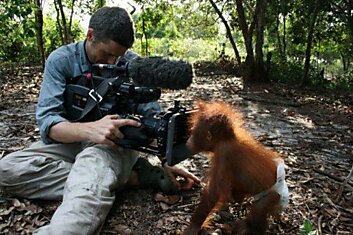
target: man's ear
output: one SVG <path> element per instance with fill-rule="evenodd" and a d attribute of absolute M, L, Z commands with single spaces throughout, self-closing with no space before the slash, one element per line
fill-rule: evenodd
<path fill-rule="evenodd" d="M 86 36 L 87 38 L 87 40 L 92 41 L 94 40 L 94 32 L 93 28 L 88 28 Z"/>

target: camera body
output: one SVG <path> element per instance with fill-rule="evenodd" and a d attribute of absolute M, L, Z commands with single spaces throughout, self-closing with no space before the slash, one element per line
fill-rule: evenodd
<path fill-rule="evenodd" d="M 189 135 L 188 136 L 187 122 L 189 115 L 195 110 L 187 110 L 179 105 L 177 101 L 173 107 L 164 112 L 160 112 L 152 117 L 143 117 L 136 115 L 121 116 L 124 118 L 130 118 L 142 122 L 140 127 L 125 126 L 120 128 L 121 132 L 124 134 L 125 138 L 117 141 L 118 145 L 143 152 L 153 154 L 157 156 L 161 159 L 165 158 L 170 166 L 178 163 L 193 154 L 185 145 Z"/>
<path fill-rule="evenodd" d="M 85 74 L 68 82 L 65 92 L 65 100 L 64 105 L 67 111 L 66 116 L 68 120 L 85 122 L 97 120 L 106 115 L 113 114 L 118 114 L 122 118 L 134 119 L 142 123 L 140 127 L 124 126 L 119 129 L 124 134 L 124 138 L 115 142 L 122 147 L 156 155 L 161 159 L 166 159 L 169 165 L 174 165 L 194 154 L 185 145 L 188 138 L 187 120 L 189 116 L 195 110 L 188 110 L 180 105 L 178 101 L 175 102 L 174 106 L 151 117 L 145 117 L 137 114 L 137 105 L 156 101 L 160 98 L 161 90 L 157 88 L 149 87 L 139 87 L 130 82 L 125 63 L 121 62 L 113 65 L 101 64 L 97 65 L 93 65 L 92 73 Z"/>

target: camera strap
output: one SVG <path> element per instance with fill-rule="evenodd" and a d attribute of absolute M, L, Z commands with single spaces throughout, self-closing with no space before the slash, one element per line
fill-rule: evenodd
<path fill-rule="evenodd" d="M 84 118 L 89 112 L 93 110 L 93 108 L 97 106 L 103 99 L 103 98 L 108 91 L 111 84 L 116 78 L 108 78 L 110 79 L 105 79 L 100 83 L 96 89 L 93 88 L 89 91 L 88 96 L 87 102 L 80 116 L 75 120 L 73 121 L 78 121 Z"/>

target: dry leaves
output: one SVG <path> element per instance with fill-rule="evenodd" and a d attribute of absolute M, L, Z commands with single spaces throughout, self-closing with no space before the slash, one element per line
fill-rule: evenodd
<path fill-rule="evenodd" d="M 28 200 L 21 200 L 14 198 L 2 198 L 1 204 L 2 206 L 0 210 L 0 234 L 31 234 L 35 229 L 44 225 L 48 223 L 49 219 L 43 215 L 43 209 L 37 205 L 33 204 Z"/>
<path fill-rule="evenodd" d="M 180 100 L 183 106 L 192 107 L 195 100 L 222 100 L 235 105 L 244 113 L 244 117 L 248 121 L 247 128 L 265 144 L 281 153 L 287 165 L 287 180 L 290 191 L 290 205 L 279 220 L 270 220 L 269 234 L 300 234 L 300 228 L 306 220 L 311 222 L 314 230 L 327 234 L 353 234 L 353 183 L 351 178 L 343 189 L 340 199 L 336 201 L 336 195 L 342 183 L 346 178 L 353 164 L 353 94 L 347 94 L 301 89 L 283 84 L 258 85 L 243 89 L 241 80 L 233 75 L 212 70 L 202 73 L 197 69 L 195 81 L 188 89 L 180 91 L 163 91 L 161 102 L 165 108 L 172 106 L 176 99 Z M 112 210 L 103 229 L 102 234 L 122 234 L 126 235 L 137 234 L 179 234 L 188 224 L 199 198 L 201 189 L 195 187 L 190 191 L 182 192 L 176 196 L 157 194 L 149 190 L 126 191 L 117 194 L 116 206 Z M 3 72 L 0 93 L 0 158 L 11 152 L 24 148 L 28 144 L 37 140 L 39 136 L 34 117 L 35 105 L 42 77 L 41 69 L 26 67 Z M 36 228 L 48 223 L 57 205 L 48 206 L 44 202 L 3 197 L 0 191 L 0 234 L 30 234 Z M 231 225 L 235 220 L 244 216 L 246 210 L 243 205 L 231 204 L 216 215 L 209 234 L 231 234 Z M 197 155 L 181 164 L 204 180 L 208 165 L 208 159 L 202 155 Z"/>

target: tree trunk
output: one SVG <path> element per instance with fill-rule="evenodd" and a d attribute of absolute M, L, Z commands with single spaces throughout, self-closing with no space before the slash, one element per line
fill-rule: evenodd
<path fill-rule="evenodd" d="M 65 44 L 69 44 L 70 42 L 70 38 L 67 25 L 66 18 L 63 7 L 62 2 L 62 0 L 57 0 L 59 12 L 61 17 L 62 26 L 63 34 L 63 43 Z"/>
<path fill-rule="evenodd" d="M 248 27 L 244 10 L 243 5 L 243 1 L 241 0 L 236 0 L 236 3 L 239 23 L 240 29 L 242 33 L 245 45 L 247 55 L 246 56 L 245 62 L 242 63 L 240 71 L 241 75 L 242 75 L 244 84 L 256 80 L 254 79 L 256 72 L 255 60 L 252 43 L 252 36 L 253 28 L 252 26 Z"/>
<path fill-rule="evenodd" d="M 72 0 L 71 10 L 69 20 L 69 24 L 67 26 L 68 38 L 68 42 L 71 43 L 73 42 L 73 39 L 71 31 L 73 19 L 74 11 L 75 1 L 77 0 Z"/>
<path fill-rule="evenodd" d="M 305 57 L 304 68 L 304 73 L 302 85 L 304 86 L 308 84 L 309 82 L 309 78 L 310 62 L 312 43 L 313 39 L 313 35 L 315 27 L 316 20 L 319 12 L 318 1 L 316 0 L 315 3 L 313 13 L 310 19 L 308 31 L 308 35 L 307 37 Z"/>
<path fill-rule="evenodd" d="M 265 18 L 266 0 L 257 0 L 256 9 L 257 7 L 256 14 L 256 26 L 257 24 L 256 33 L 256 42 L 255 53 L 256 51 L 255 58 L 256 66 L 257 70 L 255 76 L 255 80 L 258 81 L 267 81 L 269 80 L 267 72 L 264 65 L 263 54 L 262 47 L 263 49 L 264 39 L 264 34 Z"/>
<path fill-rule="evenodd" d="M 343 67 L 343 71 L 346 72 L 347 72 L 347 66 L 345 56 L 343 52 L 342 54 L 342 51 L 339 52 L 340 54 Z"/>
<path fill-rule="evenodd" d="M 41 0 L 35 0 L 34 2 L 36 7 L 35 12 L 35 20 L 36 36 L 38 49 L 40 57 L 40 61 L 43 67 L 44 67 L 45 61 L 45 55 L 43 37 L 43 19 L 42 4 Z"/>
<path fill-rule="evenodd" d="M 247 52 L 246 61 L 254 61 L 254 56 L 252 44 L 252 34 L 251 30 L 249 30 L 246 20 L 246 17 L 244 11 L 243 5 L 243 1 L 241 0 L 236 0 L 237 10 L 239 22 L 239 25 L 243 35 L 246 51 Z"/>
<path fill-rule="evenodd" d="M 54 0 L 54 6 L 57 14 L 56 15 L 56 22 L 59 33 L 60 38 L 61 40 L 61 44 L 64 45 L 65 45 L 63 33 L 63 28 L 61 24 L 60 18 L 60 14 L 58 6 L 58 2 L 57 1 L 59 0 Z"/>
<path fill-rule="evenodd" d="M 283 47 L 281 38 L 280 33 L 280 18 L 279 11 L 276 13 L 278 14 L 276 18 L 276 33 L 278 48 L 280 53 L 280 57 L 283 58 L 284 54 L 284 45 Z"/>
<path fill-rule="evenodd" d="M 287 47 L 286 36 L 286 24 L 287 10 L 283 8 L 287 7 L 285 5 L 284 7 L 279 3 L 282 1 L 279 1 L 276 10 L 277 17 L 276 18 L 276 25 L 277 33 L 276 31 L 277 42 L 281 60 L 281 63 L 286 63 L 286 51 Z M 281 16 L 283 20 L 283 33 L 281 36 Z"/>
<path fill-rule="evenodd" d="M 282 54 L 284 61 L 286 61 L 286 57 L 287 59 L 286 54 L 287 45 L 286 38 L 286 18 L 287 14 L 284 14 L 283 17 L 283 35 L 282 39 L 283 49 L 283 56 Z"/>
<path fill-rule="evenodd" d="M 245 62 L 241 65 L 241 72 L 245 85 L 249 82 L 258 82 L 267 80 L 268 78 L 263 59 L 263 53 L 262 49 L 264 41 L 265 12 L 266 6 L 266 0 L 257 0 L 255 9 L 250 26 L 249 27 L 247 23 L 242 0 L 236 0 L 237 11 L 238 15 L 239 25 L 243 35 L 246 51 L 247 53 Z M 254 56 L 253 45 L 253 33 L 256 29 L 256 45 L 255 49 L 256 53 L 256 57 Z"/>
<path fill-rule="evenodd" d="M 230 27 L 228 23 L 222 14 L 222 13 L 218 8 L 214 1 L 213 0 L 209 0 L 212 6 L 213 7 L 220 18 L 226 29 L 226 33 L 229 40 L 231 44 L 234 51 L 235 56 L 238 64 L 239 66 L 241 63 L 241 58 L 238 50 L 234 40 L 232 36 L 232 33 Z"/>
<path fill-rule="evenodd" d="M 142 15 L 142 34 L 145 39 L 145 56 L 148 56 L 149 52 L 148 54 L 148 38 L 146 30 L 145 22 L 144 13 Z M 141 10 L 144 12 L 144 9 Z M 143 44 L 140 45 L 143 46 Z"/>

